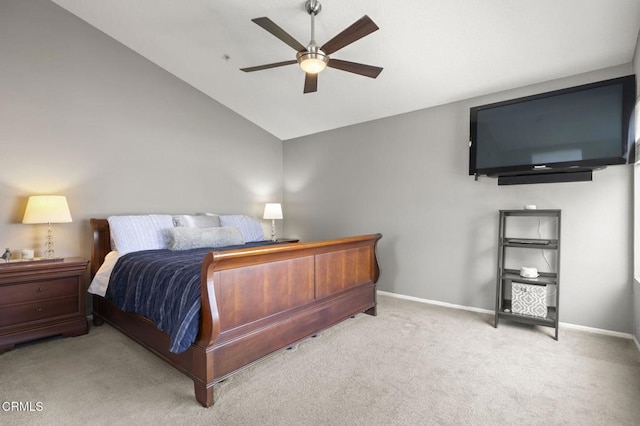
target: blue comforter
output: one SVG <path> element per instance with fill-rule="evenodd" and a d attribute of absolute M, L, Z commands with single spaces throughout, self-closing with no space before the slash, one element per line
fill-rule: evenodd
<path fill-rule="evenodd" d="M 201 306 L 200 295 L 201 271 L 202 262 L 206 254 L 213 250 L 219 251 L 273 244 L 270 240 L 257 243 L 248 243 L 241 246 L 233 246 L 222 248 L 204 248 L 181 251 L 161 250 L 151 250 L 128 253 L 119 258 L 112 271 L 106 295 L 119 308 L 126 312 L 134 312 L 149 318 L 162 331 L 170 336 L 170 351 L 174 353 L 183 352 L 194 342 L 198 332 Z"/>

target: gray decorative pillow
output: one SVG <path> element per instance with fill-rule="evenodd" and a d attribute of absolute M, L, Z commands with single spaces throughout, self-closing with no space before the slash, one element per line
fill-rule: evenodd
<path fill-rule="evenodd" d="M 201 228 L 175 227 L 167 230 L 167 248 L 171 250 L 185 250 L 199 248 L 211 247 L 212 248 L 244 244 L 245 242 L 239 229 L 235 227 L 219 227 Z"/>
<path fill-rule="evenodd" d="M 173 222 L 176 227 L 202 228 L 219 227 L 221 226 L 220 216 L 216 215 L 204 214 L 202 215 L 173 215 Z"/>

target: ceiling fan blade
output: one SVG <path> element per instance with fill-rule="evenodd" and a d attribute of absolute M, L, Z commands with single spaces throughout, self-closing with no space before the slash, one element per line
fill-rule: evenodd
<path fill-rule="evenodd" d="M 366 15 L 324 44 L 321 49 L 325 54 L 329 55 L 350 44 L 358 40 L 379 29 L 379 27 Z"/>
<path fill-rule="evenodd" d="M 290 35 L 271 20 L 266 17 L 262 17 L 258 18 L 252 19 L 252 21 L 297 51 L 305 51 L 306 47 L 299 42 Z"/>
<path fill-rule="evenodd" d="M 239 70 L 246 72 L 260 71 L 261 70 L 273 68 L 283 66 L 294 64 L 295 64 L 299 61 L 296 60 L 287 60 L 289 61 L 285 61 L 257 66 L 252 67 L 242 68 Z"/>
<path fill-rule="evenodd" d="M 334 59 L 330 59 L 327 65 L 329 67 L 365 76 L 372 78 L 376 78 L 384 68 L 364 64 Z"/>
<path fill-rule="evenodd" d="M 316 92 L 317 90 L 317 74 L 306 73 L 305 80 L 304 89 L 303 93 L 307 93 Z"/>

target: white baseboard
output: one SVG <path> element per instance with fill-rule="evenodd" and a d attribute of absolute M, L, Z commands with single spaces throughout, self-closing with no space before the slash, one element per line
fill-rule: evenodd
<path fill-rule="evenodd" d="M 405 295 L 377 290 L 378 294 L 395 298 L 414 301 L 429 304 L 447 307 L 469 311 L 494 315 L 494 311 L 485 309 L 454 304 L 428 299 L 419 298 Z"/>
<path fill-rule="evenodd" d="M 441 306 L 486 314 L 494 315 L 494 310 L 490 310 L 467 306 L 454 304 L 433 300 L 414 297 L 378 290 L 377 293 L 381 295 L 423 303 Z M 626 333 L 590 327 L 561 322 L 558 325 L 563 328 L 579 330 L 597 334 L 606 335 L 633 340 L 638 350 L 640 351 L 640 344 L 634 335 Z"/>

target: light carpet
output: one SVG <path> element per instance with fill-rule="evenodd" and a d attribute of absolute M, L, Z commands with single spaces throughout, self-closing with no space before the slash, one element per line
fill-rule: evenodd
<path fill-rule="evenodd" d="M 551 337 L 552 329 L 503 322 L 496 330 L 489 315 L 380 296 L 377 317 L 360 314 L 302 343 L 294 350 L 283 350 L 216 386 L 214 406 L 206 410 L 194 400 L 192 381 L 108 325 L 91 329 L 88 335 L 74 338 L 56 339 L 26 345 L 0 356 L 0 403 L 15 401 L 41 403 L 41 410 L 23 412 L 0 409 L 0 425 L 94 424 L 103 425 L 157 424 L 276 425 L 480 425 L 511 424 L 542 425 L 640 425 L 640 354 L 631 340 L 561 328 L 558 342 Z"/>

